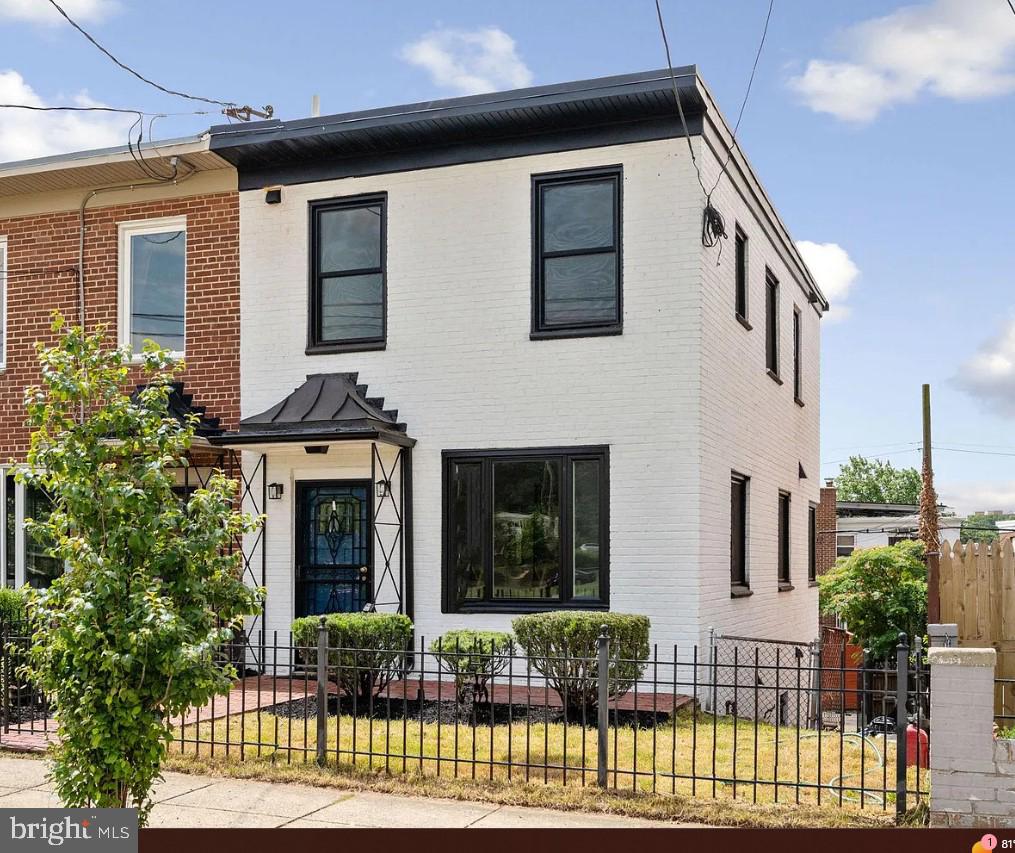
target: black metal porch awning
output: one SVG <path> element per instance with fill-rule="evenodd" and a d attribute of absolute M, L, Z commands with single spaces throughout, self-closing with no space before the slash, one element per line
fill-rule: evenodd
<path fill-rule="evenodd" d="M 209 439 L 213 444 L 231 446 L 273 443 L 305 443 L 365 440 L 376 441 L 403 447 L 412 447 L 416 441 L 406 434 L 406 425 L 399 422 L 397 410 L 384 409 L 384 398 L 369 397 L 367 385 L 358 383 L 358 373 L 309 374 L 305 382 L 275 405 L 263 412 L 243 419 L 236 431 L 223 433 Z"/>
<path fill-rule="evenodd" d="M 207 415 L 206 407 L 199 405 L 194 405 L 192 394 L 187 392 L 183 381 L 170 382 L 166 403 L 167 414 L 185 424 L 190 416 L 196 416 L 197 420 L 195 427 L 194 434 L 200 438 L 210 439 L 223 433 L 219 418 Z M 136 402 L 140 393 L 148 387 L 146 384 L 139 384 L 131 395 L 132 402 Z"/>

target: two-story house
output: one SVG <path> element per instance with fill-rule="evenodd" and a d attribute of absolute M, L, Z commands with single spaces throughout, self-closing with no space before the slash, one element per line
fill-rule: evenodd
<path fill-rule="evenodd" d="M 199 483 L 211 467 L 231 467 L 228 452 L 208 445 L 205 437 L 236 426 L 239 415 L 239 221 L 236 171 L 208 149 L 208 133 L 198 137 L 162 142 L 155 146 L 88 151 L 0 165 L 0 465 L 0 501 L 3 505 L 0 556 L 3 586 L 46 586 L 64 568 L 25 533 L 23 520 L 47 512 L 47 496 L 16 482 L 12 469 L 24 459 L 30 442 L 24 407 L 24 389 L 40 380 L 36 341 L 52 341 L 51 312 L 58 308 L 72 324 L 83 321 L 89 331 L 104 323 L 111 341 L 139 346 L 150 338 L 186 359 L 186 370 L 169 403 L 178 416 L 190 410 L 202 416 L 201 435 L 191 456 L 195 467 L 178 472 L 181 494 Z"/>
<path fill-rule="evenodd" d="M 248 560 L 268 588 L 264 628 L 284 632 L 296 616 L 372 607 L 407 612 L 427 639 L 451 627 L 507 629 L 514 614 L 556 608 L 606 609 L 647 614 L 659 644 L 700 642 L 711 625 L 732 634 L 805 640 L 816 635 L 815 549 L 818 460 L 819 321 L 827 303 L 695 68 L 651 72 L 293 121 L 270 121 L 212 128 L 210 150 L 236 168 L 239 189 L 241 421 L 211 442 L 242 452 L 251 494 L 264 496 L 265 530 L 249 542 Z M 728 238 L 703 245 L 704 191 L 714 186 L 710 202 L 724 219 Z M 675 105 L 674 84 L 686 117 L 686 132 Z"/>

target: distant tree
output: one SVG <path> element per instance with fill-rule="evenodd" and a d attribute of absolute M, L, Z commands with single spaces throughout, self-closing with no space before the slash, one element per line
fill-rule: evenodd
<path fill-rule="evenodd" d="M 890 462 L 858 456 L 851 456 L 846 464 L 842 465 L 835 479 L 838 500 L 875 503 L 918 504 L 920 499 L 921 479 L 919 471 L 915 468 L 895 468 Z"/>
<path fill-rule="evenodd" d="M 992 542 L 998 539 L 997 521 L 1015 519 L 1015 514 L 993 513 L 984 513 L 978 512 L 970 515 L 964 520 L 960 528 L 960 540 L 964 543 L 972 541 L 977 542 Z"/>

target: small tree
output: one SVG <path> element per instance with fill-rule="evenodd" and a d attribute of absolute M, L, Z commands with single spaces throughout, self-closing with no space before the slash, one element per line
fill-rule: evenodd
<path fill-rule="evenodd" d="M 820 610 L 823 614 L 839 616 L 862 645 L 879 658 L 885 658 L 894 650 L 899 632 L 904 632 L 910 637 L 925 634 L 927 621 L 927 572 L 923 557 L 923 544 L 917 541 L 905 541 L 892 545 L 857 550 L 849 557 L 840 559 L 835 567 L 818 578 Z"/>
<path fill-rule="evenodd" d="M 890 462 L 858 456 L 851 456 L 846 464 L 842 465 L 835 479 L 838 500 L 848 501 L 882 503 L 919 504 L 922 483 L 920 473 L 914 468 L 897 469 Z"/>
<path fill-rule="evenodd" d="M 52 328 L 59 336 L 55 346 L 36 345 L 42 368 L 42 386 L 26 389 L 27 420 L 33 431 L 25 469 L 17 474 L 20 481 L 45 490 L 54 506 L 46 520 L 25 520 L 29 533 L 66 565 L 66 572 L 47 589 L 33 592 L 28 610 L 33 639 L 25 674 L 55 699 L 60 741 L 52 750 L 52 776 L 62 802 L 71 807 L 137 807 L 143 825 L 151 808 L 150 792 L 173 734 L 172 719 L 230 689 L 236 671 L 216 652 L 246 616 L 258 611 L 261 591 L 248 588 L 241 580 L 241 555 L 226 553 L 233 539 L 256 528 L 257 520 L 235 509 L 237 484 L 218 473 L 184 502 L 174 493 L 175 469 L 186 464 L 195 424 L 176 421 L 166 410 L 170 383 L 182 366 L 148 343 L 140 369 L 146 385 L 133 399 L 127 394 L 129 348 L 107 348 L 103 329 L 92 335 L 67 327 L 57 313 Z"/>

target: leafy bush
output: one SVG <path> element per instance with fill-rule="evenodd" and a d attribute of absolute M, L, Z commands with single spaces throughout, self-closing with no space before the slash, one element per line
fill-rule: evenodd
<path fill-rule="evenodd" d="M 387 686 L 401 671 L 406 653 L 411 643 L 413 624 L 407 616 L 398 613 L 331 613 L 324 618 L 328 634 L 328 665 L 333 671 L 340 689 L 348 695 L 355 696 L 359 703 L 367 703 Z M 317 666 L 317 645 L 320 616 L 297 618 L 292 626 L 294 644 L 302 648 L 300 654 L 306 664 Z"/>
<path fill-rule="evenodd" d="M 20 589 L 5 587 L 0 589 L 0 625 L 22 622 L 26 615 L 25 609 L 27 598 L 26 593 Z"/>
<path fill-rule="evenodd" d="M 857 550 L 849 557 L 840 559 L 832 570 L 819 577 L 819 607 L 824 615 L 837 615 L 865 648 L 869 648 L 875 657 L 883 659 L 895 651 L 898 633 L 903 632 L 910 638 L 926 634 L 927 612 L 927 583 L 923 544 L 915 541 L 905 541 L 892 545 Z"/>
<path fill-rule="evenodd" d="M 64 326 L 63 318 L 54 314 L 54 345 L 37 344 L 42 385 L 25 390 L 25 405 L 32 438 L 25 466 L 15 474 L 19 482 L 45 491 L 54 501 L 50 514 L 26 522 L 26 533 L 67 569 L 47 589 L 30 591 L 27 613 L 32 638 L 23 675 L 35 688 L 54 698 L 60 740 L 50 750 L 54 788 L 64 806 L 100 808 L 136 806 L 143 826 L 152 806 L 151 792 L 180 716 L 231 690 L 236 668 L 217 659 L 216 652 L 246 616 L 260 612 L 261 593 L 242 582 L 242 555 L 228 548 L 237 538 L 258 529 L 258 520 L 237 510 L 237 483 L 217 472 L 184 504 L 174 497 L 177 469 L 187 464 L 196 418 L 183 423 L 168 413 L 167 398 L 182 365 L 148 342 L 139 367 L 132 367 L 130 349 L 109 344 L 101 327 L 95 334 Z M 126 391 L 130 375 L 145 384 L 133 398 Z"/>
<path fill-rule="evenodd" d="M 507 657 L 513 646 L 513 639 L 510 633 L 464 629 L 449 631 L 431 643 L 430 651 L 438 656 L 440 664 L 454 676 L 458 702 L 467 702 L 470 685 L 474 687 L 474 696 L 488 696 L 487 687 L 491 678 L 503 672 L 507 665 Z"/>
<path fill-rule="evenodd" d="M 610 662 L 608 682 L 608 696 L 615 699 L 627 692 L 641 674 L 649 653 L 649 618 L 640 615 L 581 611 L 557 611 L 522 616 L 515 619 L 512 624 L 517 640 L 532 661 L 532 665 L 561 696 L 570 717 L 575 717 L 596 708 L 598 701 L 597 641 L 601 630 L 605 625 L 610 641 Z"/>

